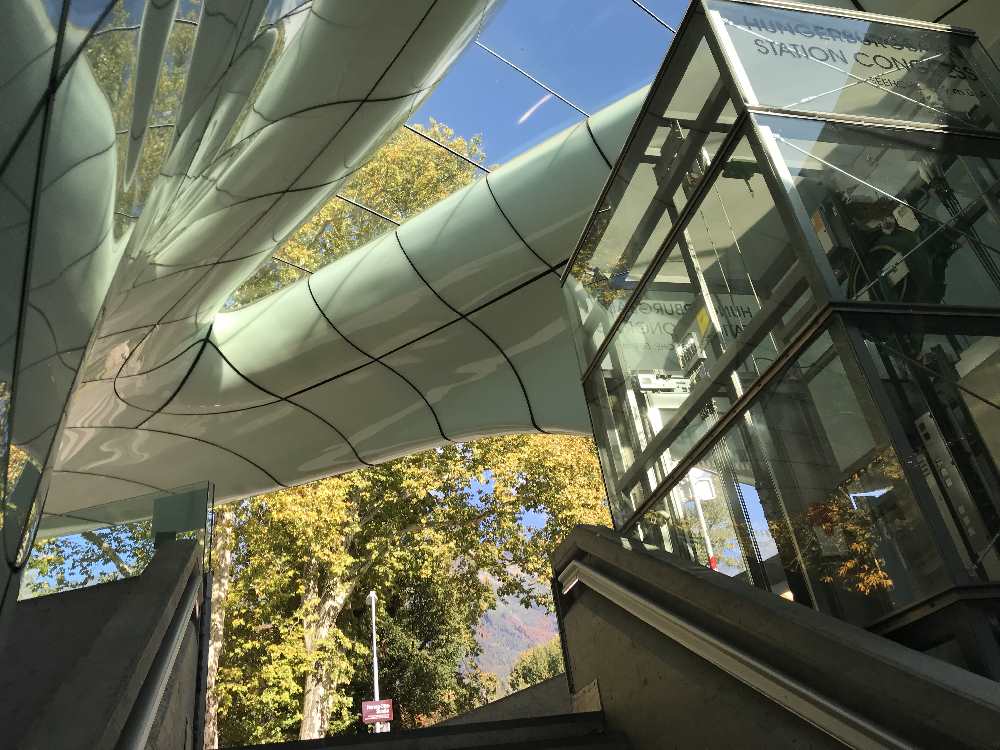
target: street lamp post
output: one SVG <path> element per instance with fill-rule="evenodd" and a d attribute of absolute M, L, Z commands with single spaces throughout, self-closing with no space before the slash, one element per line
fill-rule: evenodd
<path fill-rule="evenodd" d="M 376 611 L 376 593 L 372 589 L 368 597 L 371 607 L 372 647 L 373 680 L 374 692 L 374 701 L 380 701 L 379 676 L 377 650 Z M 374 722 L 374 732 L 378 734 L 389 730 L 386 722 Z"/>

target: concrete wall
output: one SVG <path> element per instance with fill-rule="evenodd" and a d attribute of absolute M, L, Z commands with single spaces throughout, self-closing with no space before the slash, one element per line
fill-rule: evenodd
<path fill-rule="evenodd" d="M 583 591 L 565 616 L 564 623 L 575 684 L 580 685 L 598 679 L 607 727 L 626 734 L 633 750 L 663 750 L 667 748 L 750 747 L 811 748 L 843 748 L 841 744 L 760 695 L 590 591 Z"/>
<path fill-rule="evenodd" d="M 188 624 L 183 641 L 146 746 L 147 750 L 187 750 L 194 747 L 194 732 L 196 697 L 196 677 L 198 666 L 198 649 L 199 643 L 197 627 L 192 619 Z"/>
<path fill-rule="evenodd" d="M 567 714 L 572 712 L 570 693 L 565 674 L 561 674 L 530 687 L 516 692 L 471 711 L 440 723 L 439 726 L 465 724 Z"/>
<path fill-rule="evenodd" d="M 0 747 L 21 750 L 113 750 L 156 656 L 187 583 L 199 565 L 200 553 L 192 542 L 180 541 L 162 545 L 143 573 L 135 578 L 18 602 L 5 641 L 0 649 Z M 193 686 L 194 669 L 189 677 Z"/>
<path fill-rule="evenodd" d="M 602 528 L 578 526 L 555 555 L 554 566 L 557 574 L 576 559 L 666 612 L 681 619 L 916 747 L 1000 748 L 1000 685 L 798 604 L 747 586 L 709 569 L 690 564 Z M 636 750 L 670 747 L 836 747 L 828 737 L 687 649 L 580 583 L 559 599 L 572 684 L 579 687 L 597 678 L 609 729 L 625 732 Z"/>

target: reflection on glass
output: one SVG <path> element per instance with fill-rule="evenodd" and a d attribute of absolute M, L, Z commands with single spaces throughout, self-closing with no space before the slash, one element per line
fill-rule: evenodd
<path fill-rule="evenodd" d="M 610 496 L 623 503 L 637 481 L 650 493 L 684 454 L 774 360 L 785 347 L 797 321 L 812 307 L 793 249 L 749 144 L 745 139 L 736 146 L 673 249 L 662 260 L 585 385 L 595 430 L 608 441 L 606 475 L 617 487 Z M 718 361 L 758 316 L 763 316 L 755 344 L 721 372 Z M 687 401 L 701 387 L 699 407 L 695 410 Z M 581 294 L 573 278 L 565 287 L 568 294 Z M 605 309 L 594 305 L 588 314 L 592 318 Z M 707 382 L 714 378 L 717 385 L 706 392 Z"/>
<path fill-rule="evenodd" d="M 41 520 L 39 530 L 21 580 L 19 596 L 21 600 L 139 576 L 152 559 L 157 546 L 168 540 L 191 539 L 204 549 L 208 508 L 212 492 L 211 485 L 199 484 L 166 493 L 158 492 L 90 507 L 82 511 L 54 512 L 46 510 Z"/>
<path fill-rule="evenodd" d="M 764 116 L 759 120 L 765 133 L 773 135 L 821 244 L 845 295 L 850 299 L 961 305 L 996 305 L 1000 299 L 1000 151 L 990 142 L 883 132 L 871 128 Z"/>
<path fill-rule="evenodd" d="M 371 211 L 353 204 L 342 198 L 335 196 L 293 233 L 275 252 L 275 257 L 313 273 L 331 262 L 346 255 L 357 248 L 393 229 L 395 224 L 380 217 Z"/>
<path fill-rule="evenodd" d="M 588 323 L 580 344 L 585 358 L 593 354 L 608 332 L 603 320 L 613 320 L 631 296 L 637 284 L 653 260 L 729 130 L 735 114 L 720 78 L 719 70 L 706 41 L 691 34 L 674 52 L 666 77 L 652 94 L 651 104 L 627 148 L 622 166 L 617 170 L 604 202 L 593 216 L 581 240 L 572 265 L 575 317 Z M 687 273 L 682 264 L 674 262 L 671 273 L 687 281 Z"/>
<path fill-rule="evenodd" d="M 999 122 L 996 96 L 987 81 L 995 73 L 975 39 L 961 35 L 806 12 L 733 3 L 726 0 L 709 0 L 706 6 L 727 35 L 745 73 L 757 103 L 780 108 L 876 117 L 995 130 Z"/>
<path fill-rule="evenodd" d="M 278 291 L 283 288 L 308 275 L 306 271 L 272 256 L 257 271 L 230 295 L 223 307 L 224 311 L 231 312 L 246 306 Z"/>
<path fill-rule="evenodd" d="M 173 125 L 149 127 L 146 132 L 135 176 L 126 190 L 124 183 L 124 169 L 128 138 L 127 133 L 117 135 L 117 189 L 115 209 L 126 217 L 138 217 L 141 213 L 155 181 L 168 154 L 173 138 Z M 115 236 L 121 236 L 121 226 Z"/>
<path fill-rule="evenodd" d="M 869 351 L 904 432 L 916 466 L 925 479 L 951 539 L 965 567 L 975 579 L 1000 581 L 1000 473 L 996 467 L 1000 458 L 1000 337 L 924 332 L 910 321 L 889 326 L 871 327 L 864 332 Z"/>
<path fill-rule="evenodd" d="M 462 136 L 443 122 L 432 121 L 428 126 L 412 126 L 429 136 L 431 140 L 402 128 L 378 150 L 368 163 L 349 180 L 340 193 L 361 205 L 372 209 L 398 223 L 428 208 L 484 174 L 475 164 L 483 164 L 487 157 L 482 136 L 478 135 Z M 463 159 L 437 144 L 444 144 L 469 160 Z"/>
<path fill-rule="evenodd" d="M 944 588 L 949 581 L 897 456 L 884 435 L 861 376 L 853 374 L 835 334 L 823 333 L 776 381 L 769 384 L 746 412 L 650 512 L 640 523 L 644 539 L 655 533 L 673 538 L 673 548 L 690 559 L 846 620 L 865 625 L 908 603 Z"/>

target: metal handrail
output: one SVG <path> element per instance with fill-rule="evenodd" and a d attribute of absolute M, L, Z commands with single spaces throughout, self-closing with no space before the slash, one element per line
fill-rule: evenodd
<path fill-rule="evenodd" d="M 685 619 L 667 611 L 655 603 L 578 560 L 574 560 L 557 576 L 564 595 L 578 584 L 585 586 L 677 643 L 849 747 L 862 749 L 911 748 L 912 744 L 805 685 L 713 635 Z"/>
<path fill-rule="evenodd" d="M 200 573 L 193 571 L 189 579 L 155 660 L 136 700 L 129 718 L 122 732 L 118 747 L 124 750 L 142 750 L 146 748 L 151 731 L 185 636 L 202 582 Z"/>

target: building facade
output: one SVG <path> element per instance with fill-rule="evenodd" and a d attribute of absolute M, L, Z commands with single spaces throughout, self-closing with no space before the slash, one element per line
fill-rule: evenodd
<path fill-rule="evenodd" d="M 710 0 L 691 9 L 564 277 L 564 293 L 574 324 L 585 390 L 616 526 L 642 541 L 861 626 L 889 630 L 947 590 L 993 597 L 1000 570 L 1000 475 L 997 471 L 1000 429 L 1000 243 L 997 68 L 973 33 L 949 27 L 863 16 L 853 12 Z M 963 664 L 977 659 L 972 641 L 943 637 L 932 647 Z M 969 616 L 995 650 L 997 618 L 990 608 Z"/>

